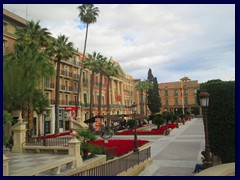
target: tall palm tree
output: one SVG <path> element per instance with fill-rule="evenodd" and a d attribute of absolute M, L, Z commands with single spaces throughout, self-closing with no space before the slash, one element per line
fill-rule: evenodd
<path fill-rule="evenodd" d="M 51 36 L 50 38 L 51 33 L 46 28 L 42 28 L 40 25 L 40 21 L 34 21 L 32 20 L 27 22 L 26 26 L 22 27 L 18 27 L 16 33 L 17 37 L 15 45 L 14 43 L 15 51 L 24 47 L 24 46 L 28 46 L 38 51 L 40 51 L 46 53 L 45 48 L 46 48 L 50 45 L 51 41 Z M 24 119 L 30 122 L 29 123 L 28 125 L 30 130 L 32 129 L 33 113 L 33 110 L 32 103 L 30 100 L 29 103 L 26 105 L 22 107 L 23 120 Z M 47 58 L 46 61 L 49 61 L 49 58 Z"/>
<path fill-rule="evenodd" d="M 107 61 L 106 65 L 106 69 L 105 74 L 107 77 L 107 112 L 110 113 L 110 83 L 111 77 L 115 77 L 119 76 L 119 72 L 117 68 L 117 64 L 112 61 L 112 59 L 108 60 L 110 61 Z"/>
<path fill-rule="evenodd" d="M 83 64 L 85 57 L 86 47 L 87 43 L 88 31 L 89 24 L 93 24 L 93 23 L 97 22 L 97 18 L 99 13 L 99 11 L 98 7 L 94 7 L 94 5 L 92 4 L 83 4 L 80 6 L 78 6 L 79 13 L 78 17 L 80 18 L 80 21 L 86 24 L 86 30 L 84 46 L 82 61 L 80 62 L 82 62 L 80 70 L 80 75 L 78 83 L 78 89 L 76 105 L 76 118 L 78 115 L 79 98 L 82 88 L 82 83 L 81 85 L 82 79 L 83 68 Z M 82 107 L 81 110 L 82 112 Z M 82 98 L 79 100 L 81 100 Z M 80 104 L 81 106 L 81 103 Z"/>
<path fill-rule="evenodd" d="M 102 58 L 98 59 L 98 65 L 100 76 L 99 90 L 98 103 L 98 113 L 99 117 L 101 115 L 102 101 L 102 90 L 103 74 L 105 73 L 106 69 L 106 62 L 107 58 L 105 57 L 100 57 Z"/>
<path fill-rule="evenodd" d="M 6 100 L 4 103 L 4 108 L 9 111 L 21 108 L 25 115 L 25 120 L 27 120 L 29 125 L 29 130 L 32 130 L 33 126 L 33 102 L 34 92 L 38 87 L 43 77 L 47 79 L 54 74 L 54 69 L 52 64 L 48 60 L 49 57 L 43 52 L 39 52 L 38 48 L 35 46 L 31 46 L 24 44 L 16 48 L 13 54 L 9 55 L 4 58 L 4 100 Z"/>
<path fill-rule="evenodd" d="M 91 78 L 90 95 L 90 113 L 89 111 L 90 115 L 90 119 L 92 116 L 93 101 L 93 97 L 94 81 L 94 74 L 98 72 L 99 72 L 99 68 L 98 67 L 99 63 L 98 62 L 100 58 L 101 60 L 102 56 L 100 53 L 93 52 L 92 54 L 88 54 L 87 61 L 84 63 L 84 67 L 89 69 L 92 70 Z"/>
<path fill-rule="evenodd" d="M 27 45 L 33 46 L 33 45 L 38 47 L 40 48 L 49 46 L 51 42 L 51 38 L 50 37 L 51 33 L 49 32 L 47 28 L 42 28 L 39 23 L 41 22 L 39 21 L 36 22 L 32 20 L 27 22 L 26 26 L 22 27 L 17 27 L 17 29 L 16 33 L 17 37 L 16 44 L 19 45 L 23 43 L 27 43 Z"/>
<path fill-rule="evenodd" d="M 140 113 L 143 114 L 144 114 L 144 109 L 143 96 L 143 92 L 146 91 L 146 93 L 149 88 L 150 90 L 152 86 L 151 83 L 147 80 L 143 81 L 139 81 L 139 83 L 136 87 L 136 90 L 140 91 Z"/>
<path fill-rule="evenodd" d="M 48 107 L 49 107 L 49 101 L 47 97 L 45 96 L 41 90 L 37 90 L 34 92 L 33 103 L 33 107 L 36 112 L 38 116 L 38 137 L 39 139 L 37 140 L 40 140 L 40 117 L 45 109 Z"/>
<path fill-rule="evenodd" d="M 51 48 L 51 53 L 54 54 L 54 59 L 55 57 L 57 65 L 56 75 L 56 79 L 55 98 L 55 134 L 59 134 L 59 94 L 60 76 L 60 68 L 61 60 L 71 58 L 74 52 L 73 45 L 73 43 L 72 42 L 68 42 L 68 37 L 67 37 L 64 35 L 59 35 L 57 39 L 53 42 L 53 46 Z"/>

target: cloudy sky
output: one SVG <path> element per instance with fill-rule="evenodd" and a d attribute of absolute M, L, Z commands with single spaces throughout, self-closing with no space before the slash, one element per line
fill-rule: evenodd
<path fill-rule="evenodd" d="M 180 78 L 187 76 L 193 80 L 197 80 L 201 83 L 212 79 L 231 80 L 235 80 L 235 5 L 229 4 L 192 4 L 190 5 L 184 4 L 101 4 L 95 4 L 100 10 L 99 16 L 96 23 L 90 25 L 87 47 L 87 52 L 91 53 L 94 51 L 98 52 L 107 57 L 119 62 L 124 71 L 135 78 L 147 79 L 147 73 L 149 68 L 151 68 L 154 76 L 156 76 L 159 82 L 164 82 L 179 81 Z M 62 5 L 52 4 L 7 4 L 3 6 L 18 15 L 29 20 L 39 20 L 42 27 L 47 27 L 54 37 L 64 33 L 74 44 L 75 48 L 82 52 L 84 43 L 85 31 L 85 26 L 80 21 L 78 17 L 79 12 L 77 8 L 80 4 L 66 4 Z"/>

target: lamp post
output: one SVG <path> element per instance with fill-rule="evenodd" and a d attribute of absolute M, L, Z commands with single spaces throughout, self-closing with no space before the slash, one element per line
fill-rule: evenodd
<path fill-rule="evenodd" d="M 176 124 L 176 128 L 179 128 L 178 121 L 178 109 L 177 108 L 175 109 L 176 113 L 176 119 L 177 117 Z"/>
<path fill-rule="evenodd" d="M 200 103 L 201 108 L 202 106 L 203 114 L 204 131 L 205 133 L 205 160 L 204 164 L 205 168 L 208 168 L 213 166 L 212 158 L 210 157 L 211 155 L 209 143 L 208 132 L 207 114 L 207 110 L 209 103 L 209 99 L 210 95 L 205 91 L 205 88 L 199 95 Z"/>
<path fill-rule="evenodd" d="M 166 126 L 165 135 L 169 135 L 170 131 L 169 133 L 168 125 L 167 112 L 167 108 L 164 109 L 166 116 Z"/>
<path fill-rule="evenodd" d="M 43 146 L 46 146 L 47 145 L 46 140 L 46 129 L 45 116 L 47 113 L 48 112 L 44 110 L 43 113 L 44 122 L 43 120 L 44 124 L 44 133 Z"/>
<path fill-rule="evenodd" d="M 133 116 L 134 120 L 134 147 L 133 151 L 136 152 L 138 152 L 139 151 L 138 146 L 137 138 L 137 134 L 136 130 L 137 126 L 136 117 L 135 119 L 137 108 L 137 104 L 136 106 L 135 101 L 132 106 L 133 115 L 135 115 Z"/>

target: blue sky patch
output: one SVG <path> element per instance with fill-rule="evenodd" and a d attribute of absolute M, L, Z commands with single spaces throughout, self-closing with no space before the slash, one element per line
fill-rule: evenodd
<path fill-rule="evenodd" d="M 125 40 L 130 41 L 134 41 L 135 39 L 134 35 L 130 34 L 125 34 L 125 36 L 124 34 L 122 38 Z"/>

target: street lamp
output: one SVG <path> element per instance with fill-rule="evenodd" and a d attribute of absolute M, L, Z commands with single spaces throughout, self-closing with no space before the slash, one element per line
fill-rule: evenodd
<path fill-rule="evenodd" d="M 203 114 L 204 131 L 205 133 L 205 160 L 204 164 L 205 168 L 208 168 L 213 166 L 212 158 L 210 156 L 210 149 L 208 135 L 208 131 L 207 114 L 207 109 L 209 105 L 209 99 L 210 95 L 205 91 L 205 88 L 199 95 L 200 103 L 201 108 L 202 106 Z"/>
<path fill-rule="evenodd" d="M 46 140 L 46 129 L 45 116 L 47 113 L 46 109 L 45 111 L 44 109 L 43 114 L 44 122 L 43 120 L 44 124 L 44 133 L 43 146 L 46 146 L 47 145 Z"/>
<path fill-rule="evenodd" d="M 166 126 L 165 135 L 169 135 L 170 131 L 169 133 L 168 125 L 167 112 L 167 108 L 164 109 L 166 116 Z"/>
<path fill-rule="evenodd" d="M 176 119 L 177 117 L 176 124 L 176 128 L 179 128 L 178 119 L 178 109 L 177 108 L 175 109 L 176 113 Z"/>
<path fill-rule="evenodd" d="M 134 147 L 133 151 L 136 152 L 138 152 L 139 151 L 138 146 L 137 138 L 137 134 L 136 130 L 137 126 L 136 118 L 135 118 L 137 110 L 137 104 L 136 106 L 135 101 L 132 105 L 132 110 L 134 114 L 133 113 L 134 117 L 133 115 L 134 121 Z"/>

